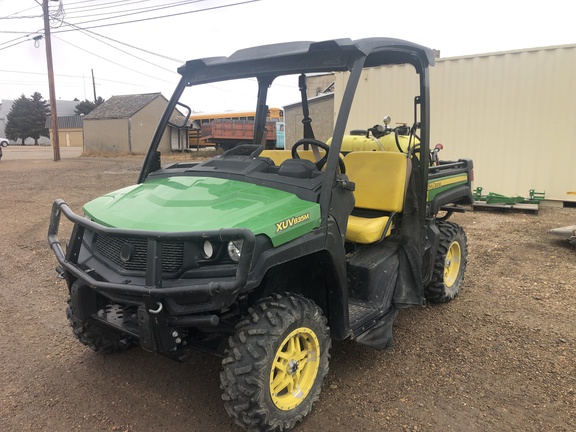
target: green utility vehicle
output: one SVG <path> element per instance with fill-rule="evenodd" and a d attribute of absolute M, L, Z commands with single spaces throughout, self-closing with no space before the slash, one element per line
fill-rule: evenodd
<path fill-rule="evenodd" d="M 60 199 L 53 204 L 48 239 L 70 292 L 67 315 L 77 339 L 99 353 L 119 352 L 137 344 L 146 350 L 182 361 L 192 348 L 223 356 L 221 379 L 225 409 L 239 425 L 249 430 L 287 431 L 309 413 L 328 371 L 329 351 L 332 341 L 351 340 L 380 349 L 391 346 L 393 321 L 401 308 L 451 300 L 460 290 L 466 265 L 467 241 L 462 228 L 446 219 L 473 201 L 471 187 L 472 161 L 440 162 L 437 148 L 430 152 L 429 67 L 435 63 L 433 50 L 405 41 L 387 38 L 352 39 L 277 44 L 240 50 L 228 57 L 214 57 L 189 61 L 178 70 L 182 77 L 162 117 L 147 154 L 137 184 L 100 197 L 84 205 L 84 216 L 77 215 Z M 203 85 L 217 92 L 234 78 L 257 84 L 256 116 L 253 140 L 206 161 L 162 164 L 163 136 L 186 136 L 190 111 L 187 91 Z M 412 65 L 419 90 L 407 100 L 414 112 L 413 124 L 391 128 L 385 123 L 346 135 L 347 122 L 357 85 L 365 68 L 403 64 Z M 292 76 L 302 98 L 302 133 L 289 151 L 266 149 L 267 95 L 276 78 Z M 305 87 L 307 75 L 334 72 L 349 73 L 329 145 L 314 138 Z M 62 215 L 74 224 L 65 252 L 57 237 Z"/>

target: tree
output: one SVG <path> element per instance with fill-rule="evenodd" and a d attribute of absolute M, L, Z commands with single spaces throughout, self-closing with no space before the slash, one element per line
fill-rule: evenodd
<path fill-rule="evenodd" d="M 42 136 L 49 136 L 48 130 L 45 126 L 46 118 L 49 112 L 48 107 L 48 103 L 45 101 L 40 93 L 36 92 L 30 98 L 26 98 L 24 94 L 19 98 L 15 100 L 6 118 L 7 121 L 5 130 L 7 138 L 15 141 L 21 139 L 21 145 L 24 145 L 26 138 L 30 137 L 35 139 L 35 145 L 38 145 L 38 139 Z"/>
<path fill-rule="evenodd" d="M 42 96 L 39 92 L 35 92 L 30 99 L 32 103 L 32 115 L 30 120 L 31 124 L 30 128 L 31 128 L 29 136 L 35 140 L 35 145 L 38 145 L 38 139 L 42 136 L 49 137 L 49 132 L 46 126 L 46 118 L 49 114 L 48 102 L 44 100 Z"/>
<path fill-rule="evenodd" d="M 22 140 L 21 144 L 24 145 L 24 141 L 29 135 L 29 125 L 28 118 L 31 106 L 31 101 L 22 94 L 21 97 L 15 100 L 6 118 L 7 122 L 5 128 L 5 132 L 8 139 L 16 141 L 20 138 Z"/>
<path fill-rule="evenodd" d="M 74 112 L 78 115 L 86 115 L 93 111 L 94 109 L 100 105 L 105 101 L 102 97 L 98 97 L 96 101 L 97 102 L 88 101 L 90 100 L 85 100 L 77 104 Z"/>

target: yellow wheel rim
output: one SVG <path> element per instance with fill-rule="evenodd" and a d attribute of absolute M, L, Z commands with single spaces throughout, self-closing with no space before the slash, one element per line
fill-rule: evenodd
<path fill-rule="evenodd" d="M 459 274 L 461 263 L 461 250 L 460 245 L 457 241 L 451 242 L 451 244 L 447 252 L 445 261 L 444 274 L 444 283 L 447 288 L 451 288 L 456 281 Z"/>
<path fill-rule="evenodd" d="M 320 348 L 317 336 L 311 329 L 302 327 L 293 331 L 285 338 L 276 352 L 271 369 L 270 378 L 270 392 L 272 400 L 276 407 L 285 411 L 292 410 L 302 403 L 314 385 L 320 364 Z"/>

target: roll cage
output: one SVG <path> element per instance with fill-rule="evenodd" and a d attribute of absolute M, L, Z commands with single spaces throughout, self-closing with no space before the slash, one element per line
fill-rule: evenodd
<path fill-rule="evenodd" d="M 350 73 L 342 99 L 333 134 L 330 153 L 327 162 L 320 195 L 323 226 L 326 222 L 330 201 L 330 192 L 336 177 L 339 153 L 354 95 L 363 68 L 399 64 L 412 64 L 420 78 L 420 95 L 415 99 L 420 108 L 420 117 L 414 119 L 420 130 L 420 152 L 422 187 L 421 194 L 423 208 L 425 203 L 428 173 L 429 143 L 429 82 L 428 67 L 434 64 L 434 54 L 431 49 L 410 42 L 392 38 L 368 38 L 359 40 L 341 39 L 318 42 L 303 41 L 268 45 L 239 50 L 228 57 L 212 57 L 188 61 L 177 70 L 182 77 L 161 119 L 146 156 L 138 181 L 143 182 L 153 172 L 162 168 L 158 148 L 161 138 L 186 87 L 244 78 L 256 78 L 258 82 L 258 94 L 254 132 L 252 144 L 261 146 L 265 140 L 265 133 L 268 89 L 277 76 L 315 73 L 346 72 Z"/>

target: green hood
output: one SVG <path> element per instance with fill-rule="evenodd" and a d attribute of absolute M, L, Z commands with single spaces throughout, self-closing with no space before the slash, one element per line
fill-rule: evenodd
<path fill-rule="evenodd" d="M 224 179 L 201 177 L 172 177 L 151 180 L 141 184 L 127 187 L 105 195 L 87 203 L 83 209 L 87 216 L 105 226 L 117 228 L 166 232 L 181 232 L 217 230 L 223 228 L 248 228 L 256 235 L 265 233 L 276 246 L 298 237 L 319 226 L 320 222 L 320 209 L 318 204 L 302 200 L 291 193 L 247 183 Z"/>

